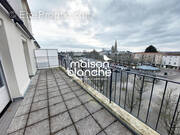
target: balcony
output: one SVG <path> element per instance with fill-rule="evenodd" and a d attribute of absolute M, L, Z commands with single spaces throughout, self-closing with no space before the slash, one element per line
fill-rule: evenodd
<path fill-rule="evenodd" d="M 74 75 L 70 77 L 66 69 L 69 65 L 67 61 L 62 60 L 60 59 L 60 68 L 52 68 L 40 70 L 38 72 L 32 79 L 30 86 L 25 97 L 17 111 L 14 118 L 11 123 L 8 130 L 8 134 L 23 134 L 27 135 L 32 134 L 50 134 L 56 135 L 63 134 L 97 135 L 101 134 L 114 135 L 118 134 L 127 135 L 131 134 L 154 135 L 165 134 L 176 135 L 179 131 L 178 125 L 179 115 L 179 102 L 180 98 L 178 89 L 174 89 L 175 95 L 172 95 L 174 100 L 168 100 L 168 95 L 173 94 L 168 90 L 171 88 L 179 88 L 179 82 L 175 82 L 170 80 L 136 72 L 120 70 L 121 71 L 113 70 L 110 77 L 98 76 L 93 77 L 89 76 L 78 77 Z M 171 105 L 171 111 L 165 112 L 165 108 L 170 106 L 167 104 Z M 166 130 L 163 124 L 166 119 L 167 121 Z"/>
<path fill-rule="evenodd" d="M 45 70 L 39 70 L 36 76 L 33 77 L 30 85 L 26 95 L 23 101 L 21 101 L 20 105 L 16 113 L 14 118 L 11 123 L 8 130 L 8 134 L 15 134 L 22 135 L 20 134 L 31 135 L 47 135 L 51 134 L 60 135 L 73 135 L 77 134 L 84 135 L 98 135 L 102 134 L 111 135 L 129 135 L 133 133 L 122 124 L 109 112 L 95 99 L 76 83 L 63 72 L 59 69 L 47 69 Z"/>

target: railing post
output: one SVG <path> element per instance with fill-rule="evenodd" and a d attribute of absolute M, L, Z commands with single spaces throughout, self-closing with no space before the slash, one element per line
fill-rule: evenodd
<path fill-rule="evenodd" d="M 113 69 L 111 69 L 111 73 L 110 84 L 110 93 L 109 94 L 110 98 L 109 96 L 110 102 L 111 104 L 112 98 L 112 85 L 113 73 Z"/>
<path fill-rule="evenodd" d="M 172 133 L 176 131 L 175 130 L 174 128 L 173 131 L 171 131 L 173 127 L 175 116 L 176 118 L 176 114 L 177 112 L 180 99 L 180 93 L 178 99 L 178 100 L 176 105 L 173 117 L 171 123 L 168 135 L 174 134 Z"/>

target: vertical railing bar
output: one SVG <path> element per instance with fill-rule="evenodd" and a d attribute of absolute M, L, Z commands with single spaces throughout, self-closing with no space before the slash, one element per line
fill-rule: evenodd
<path fill-rule="evenodd" d="M 111 98 L 112 94 L 112 82 L 113 74 L 113 70 L 111 68 L 111 73 L 110 86 L 110 91 L 109 96 L 110 102 L 111 104 L 112 98 L 111 100 L 112 96 Z"/>
<path fill-rule="evenodd" d="M 171 122 L 170 129 L 168 135 L 172 132 L 171 131 L 174 121 L 176 115 L 176 111 L 177 112 L 180 99 L 180 93 L 178 99 L 178 100 L 176 105 L 173 117 Z"/>
<path fill-rule="evenodd" d="M 106 90 L 106 96 L 108 99 L 108 90 L 109 84 L 108 86 L 109 82 L 109 79 L 107 75 L 107 79 Z"/>
<path fill-rule="evenodd" d="M 137 118 L 139 118 L 139 115 L 141 107 L 142 95 L 143 94 L 144 82 L 145 77 L 143 75 L 142 85 L 140 91 L 140 100 L 138 110 Z"/>
<path fill-rule="evenodd" d="M 92 78 L 92 74 L 91 74 L 90 79 L 90 83 L 91 87 L 93 87 Z M 92 72 L 92 69 L 90 67 L 90 71 Z"/>
<path fill-rule="evenodd" d="M 160 117 L 163 104 L 165 95 L 167 88 L 168 81 L 166 81 L 165 88 L 164 90 L 162 99 L 160 108 L 157 121 L 156 123 L 155 130 L 157 130 L 158 125 Z"/>
<path fill-rule="evenodd" d="M 95 77 L 95 88 L 98 92 L 97 85 L 97 74 Z M 97 68 L 96 69 L 97 71 Z"/>
<path fill-rule="evenodd" d="M 97 78 L 97 74 L 94 79 L 95 79 L 94 82 L 95 89 L 98 91 L 97 88 L 97 83 L 96 85 L 97 81 L 96 83 Z M 96 68 L 95 69 L 96 71 Z"/>
<path fill-rule="evenodd" d="M 100 74 L 100 78 L 99 76 L 100 80 L 100 91 L 102 94 L 101 83 L 101 72 Z"/>
<path fill-rule="evenodd" d="M 120 106 L 121 99 L 121 95 L 122 83 L 122 70 L 120 70 L 120 87 L 119 100 L 119 104 Z"/>
<path fill-rule="evenodd" d="M 124 109 L 126 109 L 126 101 L 128 88 L 128 83 L 129 73 L 127 71 L 127 75 L 126 86 L 125 99 L 124 105 Z"/>
<path fill-rule="evenodd" d="M 136 78 L 136 74 L 134 74 L 134 79 L 133 86 L 133 90 L 131 103 L 131 108 L 130 113 L 131 113 L 133 109 L 132 105 L 133 106 L 134 95 L 135 85 Z"/>
<path fill-rule="evenodd" d="M 151 92 L 149 102 L 148 108 L 147 112 L 146 119 L 145 123 L 147 123 L 149 115 L 149 114 L 151 103 L 153 93 L 155 81 L 155 77 L 153 80 L 153 82 Z"/>
<path fill-rule="evenodd" d="M 117 79 L 117 70 L 116 72 L 115 81 L 115 85 L 114 98 L 114 102 L 116 102 L 116 91 Z"/>

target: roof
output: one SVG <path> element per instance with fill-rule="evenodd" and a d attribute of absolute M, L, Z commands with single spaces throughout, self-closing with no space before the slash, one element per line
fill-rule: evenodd
<path fill-rule="evenodd" d="M 135 54 L 163 54 L 163 52 L 134 52 L 136 53 L 132 53 Z"/>
<path fill-rule="evenodd" d="M 176 56 L 180 56 L 180 52 L 166 52 L 163 54 L 167 55 Z"/>

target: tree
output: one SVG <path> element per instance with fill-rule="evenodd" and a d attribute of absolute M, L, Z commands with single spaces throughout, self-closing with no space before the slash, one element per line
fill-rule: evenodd
<path fill-rule="evenodd" d="M 113 45 L 111 48 L 111 52 L 114 53 L 115 51 L 115 47 Z"/>
<path fill-rule="evenodd" d="M 155 52 L 155 53 L 158 52 L 156 48 L 152 45 L 151 45 L 149 46 L 145 49 L 145 51 L 146 53 Z"/>
<path fill-rule="evenodd" d="M 95 59 L 102 60 L 103 58 L 94 48 L 93 51 L 89 52 L 89 54 L 87 54 L 87 57 Z"/>
<path fill-rule="evenodd" d="M 143 84 L 143 80 L 142 77 L 136 77 L 134 90 L 134 94 L 132 90 L 127 92 L 127 99 L 126 104 L 128 108 L 133 110 L 135 108 L 139 105 L 141 99 L 141 103 L 144 99 L 142 97 L 143 93 L 147 92 L 148 91 L 147 87 L 148 89 L 148 84 L 144 79 L 144 84 Z M 132 100 L 132 96 L 134 96 L 133 103 Z M 134 80 L 130 80 L 132 81 L 133 84 L 134 82 Z M 143 85 L 142 87 L 142 83 Z"/>
<path fill-rule="evenodd" d="M 177 102 L 177 98 L 174 96 L 177 96 L 173 93 L 176 89 L 169 88 L 171 89 L 167 89 L 166 96 L 165 94 L 164 102 L 161 112 L 161 117 L 160 117 L 165 130 L 166 130 L 168 134 L 169 132 L 169 135 L 179 135 L 180 133 L 180 109 L 177 110 L 175 119 L 174 120 L 173 127 L 170 132 L 170 130 L 171 124 L 174 112 L 174 108 L 175 108 Z M 161 98 L 158 98 L 159 102 L 158 103 L 161 103 Z M 159 112 L 159 108 L 157 108 L 158 110 Z M 158 104 L 159 107 L 160 104 Z"/>

